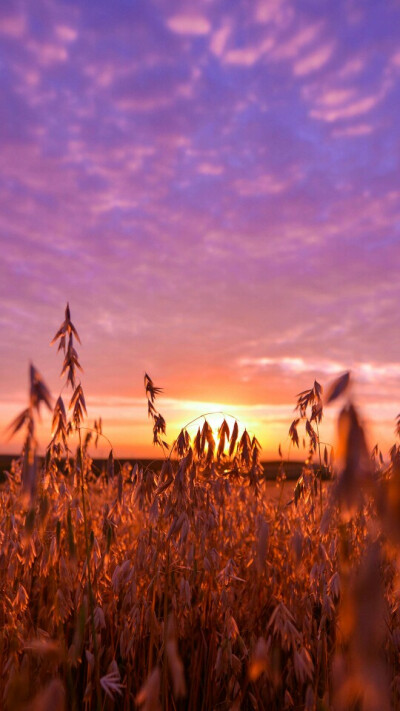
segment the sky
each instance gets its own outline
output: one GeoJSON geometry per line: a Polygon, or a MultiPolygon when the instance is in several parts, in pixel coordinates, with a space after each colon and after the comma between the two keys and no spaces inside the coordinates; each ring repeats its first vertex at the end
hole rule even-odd
{"type": "MultiPolygon", "coordinates": [[[[56,399],[64,383],[59,376],[62,358],[49,343],[62,321],[67,300],[83,345],[78,347],[90,426],[102,414],[105,432],[120,456],[155,456],[143,387],[145,370],[163,390],[157,405],[167,421],[167,438],[172,440],[182,425],[205,412],[221,410],[239,418],[262,442],[265,458],[276,456],[279,441],[286,452],[296,393],[318,381],[325,385],[350,368],[355,396],[369,427],[371,441],[387,448],[394,440],[394,419],[400,410],[400,179],[398,162],[400,131],[400,2],[367,0],[251,0],[205,0],[199,3],[152,0],[37,0],[33,3],[11,0],[0,5],[0,452],[14,452],[20,440],[8,441],[4,428],[27,402],[29,361],[34,362],[56,399]]],[[[47,445],[51,425],[44,416],[40,432],[41,446],[47,445]]],[[[326,438],[334,438],[334,410],[327,414],[326,438]]]]}

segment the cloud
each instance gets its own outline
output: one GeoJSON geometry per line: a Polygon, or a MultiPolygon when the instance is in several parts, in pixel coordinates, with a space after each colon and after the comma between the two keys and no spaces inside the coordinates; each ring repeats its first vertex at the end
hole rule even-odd
{"type": "Polygon", "coordinates": [[[292,60],[298,58],[299,54],[306,48],[321,34],[323,27],[323,22],[317,22],[295,30],[276,45],[274,52],[272,53],[275,60],[292,60]]]}
{"type": "Polygon", "coordinates": [[[366,57],[353,57],[346,61],[338,71],[338,76],[343,79],[346,79],[350,77],[353,77],[361,72],[365,69],[367,62],[366,57]]]}
{"type": "Polygon", "coordinates": [[[400,49],[399,51],[395,51],[391,58],[391,64],[395,67],[400,67],[400,49]]]}
{"type": "Polygon", "coordinates": [[[207,35],[210,31],[211,27],[210,23],[206,17],[200,15],[190,14],[178,14],[170,17],[167,21],[168,28],[173,32],[177,34],[199,36],[207,35]]]}
{"type": "Polygon", "coordinates": [[[291,3],[284,0],[271,0],[267,3],[262,0],[258,0],[253,3],[254,18],[256,22],[264,24],[271,23],[281,27],[286,27],[293,19],[295,11],[291,3]]]}
{"type": "Polygon", "coordinates": [[[209,163],[201,163],[198,167],[198,172],[201,174],[206,175],[217,176],[222,174],[224,170],[222,166],[209,163]]]}
{"type": "Polygon", "coordinates": [[[376,95],[372,95],[360,98],[340,107],[334,109],[328,108],[317,108],[310,111],[311,117],[330,123],[337,121],[337,120],[353,118],[370,112],[382,99],[382,93],[378,92],[376,95]]]}
{"type": "MultiPolygon", "coordinates": [[[[241,358],[238,362],[239,367],[244,368],[261,368],[275,367],[296,375],[305,372],[310,372],[332,376],[339,375],[349,369],[349,365],[343,362],[326,359],[308,359],[301,357],[282,356],[278,358],[270,357],[241,358]]],[[[386,363],[383,364],[371,362],[354,362],[352,366],[353,377],[361,381],[370,382],[376,382],[383,378],[396,380],[400,375],[400,362],[386,363]]]]}
{"type": "Polygon", "coordinates": [[[274,46],[274,40],[272,37],[268,37],[255,46],[251,46],[235,49],[231,49],[225,52],[223,62],[229,65],[233,65],[249,67],[253,66],[257,62],[274,46]]]}
{"type": "Polygon", "coordinates": [[[302,57],[294,63],[293,69],[295,76],[303,76],[314,72],[322,68],[330,59],[333,53],[334,47],[334,43],[330,43],[315,49],[308,54],[302,57]]]}
{"type": "MultiPolygon", "coordinates": [[[[355,95],[355,88],[338,88],[329,88],[323,91],[317,95],[317,103],[322,106],[330,108],[340,106],[353,99],[355,95]]],[[[307,88],[304,93],[307,97],[307,88]]]]}
{"type": "Polygon", "coordinates": [[[69,43],[73,42],[77,39],[78,35],[77,30],[72,27],[68,25],[57,25],[55,28],[55,33],[58,38],[62,41],[69,43]]]}
{"type": "Polygon", "coordinates": [[[48,66],[60,62],[65,62],[68,57],[68,53],[65,47],[58,44],[47,42],[40,42],[31,39],[27,44],[27,48],[34,56],[35,61],[40,65],[48,66]]]}
{"type": "Polygon", "coordinates": [[[345,137],[351,138],[359,136],[366,136],[370,134],[375,130],[374,126],[366,123],[362,123],[354,125],[335,129],[332,134],[333,136],[338,138],[345,137]]]}
{"type": "Polygon", "coordinates": [[[21,13],[19,14],[0,14],[0,34],[1,34],[13,39],[21,39],[25,35],[27,27],[26,17],[21,13]]]}
{"type": "Polygon", "coordinates": [[[263,174],[252,178],[241,178],[236,180],[234,184],[236,190],[241,196],[246,197],[265,195],[276,195],[286,190],[288,186],[287,180],[268,174],[263,174]]]}
{"type": "Polygon", "coordinates": [[[212,32],[210,39],[210,51],[218,57],[220,57],[223,55],[225,48],[232,31],[232,27],[231,23],[225,22],[216,30],[212,32]]]}

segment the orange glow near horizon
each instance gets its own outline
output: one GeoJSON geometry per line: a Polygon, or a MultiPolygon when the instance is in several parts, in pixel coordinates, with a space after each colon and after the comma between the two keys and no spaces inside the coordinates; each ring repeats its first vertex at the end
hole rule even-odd
{"type": "MultiPolygon", "coordinates": [[[[217,431],[225,416],[231,431],[234,420],[238,422],[240,435],[246,427],[251,437],[255,435],[262,447],[261,460],[275,460],[279,458],[278,449],[280,443],[284,459],[305,459],[308,451],[302,447],[303,430],[300,426],[300,450],[291,445],[288,435],[289,426],[294,417],[294,403],[279,404],[261,403],[235,405],[223,403],[172,399],[161,395],[155,403],[167,421],[166,441],[171,445],[177,437],[181,429],[186,427],[193,441],[199,426],[204,422],[204,415],[212,427],[217,441],[217,431]]],[[[162,449],[152,444],[152,420],[147,418],[146,397],[134,397],[87,398],[88,415],[83,427],[93,428],[94,420],[102,417],[104,438],[100,438],[97,449],[92,444],[90,450],[93,457],[107,457],[111,442],[116,458],[160,459],[164,456],[162,449]]],[[[394,425],[390,418],[390,408],[372,407],[373,414],[378,408],[385,419],[372,419],[366,423],[371,447],[378,441],[384,453],[388,451],[394,439],[393,429],[394,425]]],[[[338,407],[326,409],[320,428],[321,440],[334,445],[336,440],[336,420],[338,407]]],[[[0,429],[6,436],[6,426],[26,405],[22,399],[12,403],[0,404],[0,429]]],[[[50,440],[51,424],[51,414],[43,412],[37,431],[39,450],[42,454],[50,440]]],[[[22,446],[22,435],[9,440],[3,435],[0,448],[1,453],[17,454],[22,446]]],[[[67,403],[69,398],[64,396],[67,403]]]]}

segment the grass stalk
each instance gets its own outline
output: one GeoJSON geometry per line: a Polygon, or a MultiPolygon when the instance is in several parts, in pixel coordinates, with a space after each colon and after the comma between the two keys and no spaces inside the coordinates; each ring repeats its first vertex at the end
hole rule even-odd
{"type": "Polygon", "coordinates": [[[94,648],[95,670],[96,706],[97,711],[101,711],[102,707],[101,700],[100,669],[99,660],[99,655],[95,625],[94,614],[94,597],[91,576],[91,567],[90,563],[91,559],[88,529],[88,522],[86,504],[84,474],[85,468],[83,454],[81,432],[79,427],[78,433],[79,439],[79,455],[81,468],[80,475],[80,482],[84,528],[87,575],[88,591],[89,611],[94,648]]]}

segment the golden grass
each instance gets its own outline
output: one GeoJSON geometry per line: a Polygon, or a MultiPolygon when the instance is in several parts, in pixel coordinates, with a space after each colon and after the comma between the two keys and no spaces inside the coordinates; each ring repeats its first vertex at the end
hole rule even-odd
{"type": "MultiPolygon", "coordinates": [[[[68,411],[60,395],[54,408],[53,433],[43,467],[36,460],[35,417],[40,404],[50,405],[48,389],[33,366],[28,406],[12,423],[12,430],[25,429],[26,437],[21,458],[15,461],[0,491],[0,707],[9,710],[116,709],[261,710],[281,709],[382,711],[400,707],[400,635],[398,546],[400,542],[400,449],[394,444],[389,465],[384,465],[376,449],[371,459],[355,405],[346,399],[339,418],[342,466],[335,472],[327,452],[321,452],[318,427],[327,401],[347,396],[348,374],[335,382],[324,401],[320,384],[298,395],[298,416],[289,429],[295,445],[298,441],[298,427],[303,421],[311,452],[290,501],[283,499],[284,461],[281,468],[278,498],[270,495],[271,486],[261,474],[258,440],[223,423],[216,434],[204,420],[193,442],[183,428],[160,472],[116,463],[111,449],[106,475],[95,476],[89,451],[91,435],[81,428],[86,409],[83,391],[76,378],[79,361],[73,342],[79,338],[67,307],[64,321],[55,338],[64,354],[63,372],[73,393],[68,411]],[[77,451],[71,459],[70,436],[75,431],[80,436],[77,451]],[[322,488],[322,474],[332,480],[322,488]],[[311,464],[313,455],[318,461],[317,471],[311,464]]],[[[155,441],[166,450],[165,422],[154,406],[160,391],[146,374],[145,385],[155,441]]],[[[92,438],[103,435],[97,421],[92,438]]]]}

